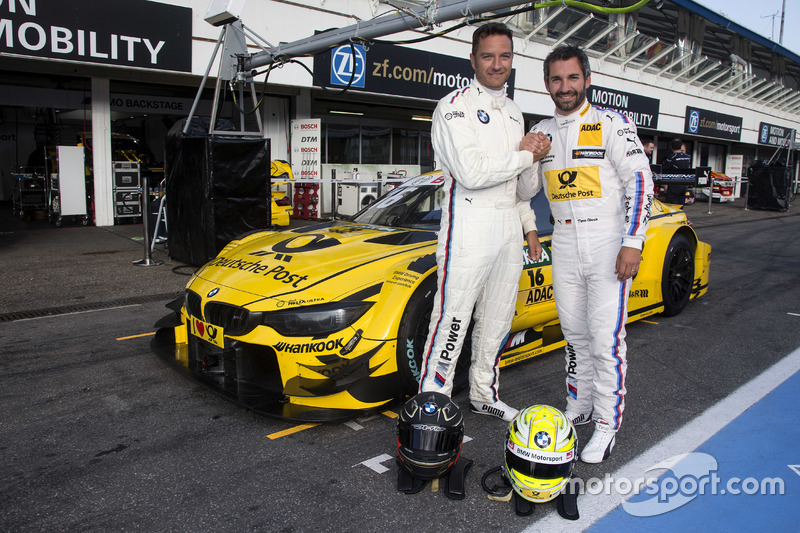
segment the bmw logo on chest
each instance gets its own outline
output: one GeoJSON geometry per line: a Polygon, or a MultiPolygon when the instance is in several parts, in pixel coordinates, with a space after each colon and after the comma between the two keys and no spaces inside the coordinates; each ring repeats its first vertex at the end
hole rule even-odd
{"type": "Polygon", "coordinates": [[[481,109],[480,108],[477,112],[477,116],[480,122],[484,124],[488,124],[490,120],[488,113],[481,109]]]}
{"type": "Polygon", "coordinates": [[[437,408],[438,408],[436,404],[432,402],[428,402],[423,405],[422,409],[424,413],[430,415],[436,412],[437,408]]]}

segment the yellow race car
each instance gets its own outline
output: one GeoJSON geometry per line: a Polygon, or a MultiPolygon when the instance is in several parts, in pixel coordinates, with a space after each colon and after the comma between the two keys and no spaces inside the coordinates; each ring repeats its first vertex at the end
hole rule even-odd
{"type": "MultiPolygon", "coordinates": [[[[166,360],[210,388],[265,415],[301,421],[338,421],[375,409],[416,392],[436,281],[435,253],[443,192],[441,174],[435,172],[408,180],[346,221],[331,221],[284,231],[255,231],[228,244],[219,255],[196,272],[187,285],[184,297],[168,306],[175,312],[161,320],[152,348],[166,360]]],[[[641,266],[632,286],[629,302],[629,322],[658,313],[674,315],[707,290],[710,246],[700,241],[688,222],[685,213],[655,201],[641,266]]],[[[527,261],[520,279],[514,322],[500,364],[511,365],[563,346],[552,288],[549,211],[546,199],[541,195],[533,200],[544,254],[539,262],[527,261]]],[[[462,353],[456,375],[456,387],[465,385],[470,356],[462,353]]],[[[463,350],[470,351],[469,335],[463,350]]],[[[527,245],[520,242],[520,255],[527,245]]]]}

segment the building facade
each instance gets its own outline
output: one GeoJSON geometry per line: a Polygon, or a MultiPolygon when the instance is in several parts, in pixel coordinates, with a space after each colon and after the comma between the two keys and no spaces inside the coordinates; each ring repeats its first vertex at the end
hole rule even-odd
{"type": "MultiPolygon", "coordinates": [[[[383,16],[424,9],[425,3],[409,0],[391,5],[376,0],[228,1],[188,0],[159,1],[141,0],[7,0],[0,4],[0,200],[11,199],[18,169],[45,164],[49,147],[84,145],[88,193],[92,197],[96,225],[115,224],[113,166],[123,155],[122,141],[138,140],[148,159],[152,181],[162,177],[166,134],[190,114],[207,117],[215,110],[242,130],[270,138],[271,158],[290,161],[296,179],[325,183],[333,177],[352,177],[351,172],[413,173],[437,167],[430,141],[430,116],[438,98],[472,79],[469,57],[473,27],[462,18],[439,24],[427,31],[405,31],[361,41],[358,26],[383,16]],[[228,70],[234,36],[221,37],[227,26],[207,22],[213,10],[238,14],[244,36],[239,44],[256,58],[277,46],[311,38],[326,29],[356,27],[346,43],[302,57],[283,57],[249,71],[240,85],[228,70]]],[[[590,12],[561,5],[534,9],[538,2],[498,8],[499,19],[514,29],[516,58],[508,90],[524,112],[529,126],[552,113],[553,105],[542,81],[542,59],[559,43],[582,46],[590,57],[593,74],[588,96],[593,103],[625,113],[638,125],[640,137],[656,141],[655,163],[668,155],[668,141],[681,136],[694,163],[739,178],[755,159],[785,158],[793,150],[800,116],[800,56],[736,24],[690,0],[657,0],[629,13],[590,12]]]]}

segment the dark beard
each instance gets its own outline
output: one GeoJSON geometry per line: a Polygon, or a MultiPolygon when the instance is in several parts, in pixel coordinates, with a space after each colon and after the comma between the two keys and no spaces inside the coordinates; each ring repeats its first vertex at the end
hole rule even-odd
{"type": "Polygon", "coordinates": [[[576,92],[577,96],[570,105],[566,103],[567,107],[561,107],[557,99],[551,96],[559,112],[564,115],[569,114],[575,110],[582,105],[585,100],[586,95],[586,91],[584,88],[583,90],[576,92]]]}

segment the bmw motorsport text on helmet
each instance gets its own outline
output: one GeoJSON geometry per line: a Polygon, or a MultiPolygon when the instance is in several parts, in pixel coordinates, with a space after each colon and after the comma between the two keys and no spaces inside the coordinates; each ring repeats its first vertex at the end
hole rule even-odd
{"type": "Polygon", "coordinates": [[[457,461],[461,450],[464,433],[463,417],[459,408],[446,396],[437,392],[422,392],[411,398],[404,406],[399,416],[397,430],[397,442],[398,458],[402,467],[409,471],[414,478],[425,480],[430,480],[441,477],[447,473],[457,461]]]}
{"type": "Polygon", "coordinates": [[[535,405],[522,410],[509,425],[505,454],[505,473],[515,492],[521,497],[532,502],[541,503],[549,501],[557,497],[569,480],[576,461],[577,437],[573,425],[560,410],[546,405],[535,405]]]}

